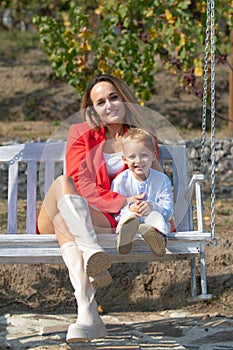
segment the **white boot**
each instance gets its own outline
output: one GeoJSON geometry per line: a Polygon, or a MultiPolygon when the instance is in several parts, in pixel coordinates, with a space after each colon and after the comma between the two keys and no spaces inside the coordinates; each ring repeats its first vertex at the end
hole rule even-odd
{"type": "Polygon", "coordinates": [[[67,242],[61,246],[61,251],[63,259],[69,271],[70,280],[74,288],[78,307],[78,316],[76,322],[69,326],[66,338],[67,342],[72,342],[85,341],[105,337],[107,334],[105,327],[97,311],[97,304],[94,297],[95,295],[95,290],[91,284],[87,275],[84,269],[84,265],[82,253],[78,248],[74,242],[67,242]]]}
{"type": "Polygon", "coordinates": [[[97,237],[92,224],[88,206],[86,199],[77,195],[66,194],[62,197],[58,203],[58,208],[71,234],[73,235],[78,248],[84,252],[83,256],[85,269],[88,276],[93,276],[98,274],[107,269],[111,266],[111,261],[110,257],[98,243],[97,241],[97,237]]]}

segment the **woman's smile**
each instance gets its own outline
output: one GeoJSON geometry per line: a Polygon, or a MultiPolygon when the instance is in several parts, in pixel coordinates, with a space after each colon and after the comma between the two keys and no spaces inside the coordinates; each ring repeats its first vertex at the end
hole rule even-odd
{"type": "Polygon", "coordinates": [[[102,122],[106,124],[113,123],[123,123],[124,118],[126,110],[123,102],[116,89],[111,83],[107,82],[100,82],[94,86],[91,92],[91,97],[94,107],[100,118],[102,122]]]}

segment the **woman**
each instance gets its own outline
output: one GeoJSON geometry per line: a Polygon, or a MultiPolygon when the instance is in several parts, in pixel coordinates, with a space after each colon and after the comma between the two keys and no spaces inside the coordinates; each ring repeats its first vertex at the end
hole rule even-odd
{"type": "Polygon", "coordinates": [[[125,83],[114,77],[106,74],[95,77],[89,84],[84,94],[81,107],[84,114],[84,123],[71,125],[67,140],[66,160],[67,174],[56,179],[46,195],[38,217],[38,233],[46,234],[55,232],[60,246],[63,259],[69,271],[69,276],[74,289],[78,307],[78,315],[76,323],[70,325],[67,334],[67,341],[82,341],[106,336],[106,331],[97,311],[97,305],[94,298],[95,294],[95,288],[102,287],[111,282],[111,276],[107,270],[111,265],[110,257],[97,242],[96,233],[111,233],[115,232],[116,223],[111,214],[116,214],[129,202],[141,200],[145,195],[144,193],[134,197],[127,198],[110,190],[111,181],[117,174],[127,168],[122,159],[122,149],[121,138],[128,129],[132,127],[148,128],[137,110],[137,100],[125,83]]]}

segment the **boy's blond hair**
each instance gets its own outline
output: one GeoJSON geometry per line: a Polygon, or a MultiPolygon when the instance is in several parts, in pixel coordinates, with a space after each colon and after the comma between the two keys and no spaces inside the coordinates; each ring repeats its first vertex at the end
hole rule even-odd
{"type": "Polygon", "coordinates": [[[122,138],[122,141],[123,147],[125,143],[133,141],[134,142],[142,142],[146,144],[147,144],[148,148],[154,153],[156,149],[155,145],[155,141],[152,135],[148,132],[142,129],[138,128],[132,128],[127,131],[122,138]]]}

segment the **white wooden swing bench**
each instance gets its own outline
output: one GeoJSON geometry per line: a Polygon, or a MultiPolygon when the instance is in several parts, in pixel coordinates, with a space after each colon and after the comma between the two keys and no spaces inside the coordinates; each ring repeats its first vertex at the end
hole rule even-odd
{"type": "MultiPolygon", "coordinates": [[[[44,191],[47,191],[55,176],[55,164],[60,162],[64,169],[65,142],[50,142],[46,143],[32,143],[4,146],[0,146],[0,162],[8,164],[8,222],[7,233],[1,230],[0,239],[0,264],[26,264],[49,263],[55,264],[63,262],[55,235],[36,235],[36,214],[38,163],[43,164],[44,168],[44,191]],[[27,181],[26,230],[25,234],[19,234],[17,228],[18,186],[18,170],[20,161],[27,164],[27,181]]],[[[188,179],[186,149],[185,145],[168,146],[159,145],[162,166],[168,159],[172,164],[172,179],[174,190],[174,203],[175,207],[174,218],[177,232],[169,234],[165,257],[159,258],[154,255],[147,244],[141,239],[135,240],[132,251],[126,255],[118,254],[116,248],[116,240],[114,235],[99,235],[99,242],[112,257],[113,263],[124,262],[143,262],[184,259],[189,259],[191,263],[191,292],[193,300],[209,299],[211,295],[207,293],[207,288],[205,258],[205,247],[211,240],[211,233],[203,231],[201,193],[200,181],[204,179],[202,174],[194,175],[189,183],[188,179]],[[197,296],[196,273],[196,257],[200,263],[201,285],[201,293],[197,296]],[[197,216],[197,229],[194,231],[192,196],[195,192],[197,216]]]]}

